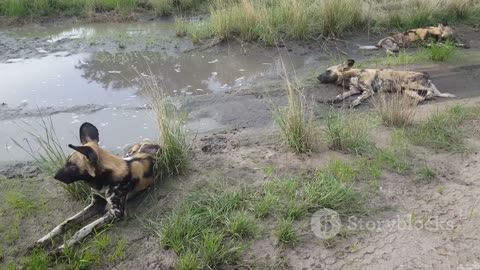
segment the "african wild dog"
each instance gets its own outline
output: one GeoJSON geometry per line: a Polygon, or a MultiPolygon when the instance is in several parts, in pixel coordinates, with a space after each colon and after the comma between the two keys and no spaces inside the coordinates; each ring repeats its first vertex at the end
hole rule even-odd
{"type": "Polygon", "coordinates": [[[383,48],[389,53],[397,53],[402,48],[416,47],[422,42],[430,40],[433,40],[437,42],[445,42],[449,40],[454,42],[455,46],[467,48],[469,47],[465,44],[461,43],[455,38],[453,29],[449,26],[447,20],[442,20],[442,22],[436,27],[419,28],[406,31],[402,33],[398,33],[394,35],[382,39],[374,46],[361,46],[360,49],[378,49],[383,48]]]}
{"type": "Polygon", "coordinates": [[[85,181],[91,188],[91,203],[80,212],[63,222],[46,235],[37,241],[33,247],[47,245],[52,238],[62,233],[71,225],[85,221],[98,214],[104,215],[77,231],[66,243],[55,250],[55,254],[61,253],[64,248],[77,243],[99,227],[114,221],[124,216],[127,195],[143,190],[150,186],[154,180],[154,166],[160,146],[155,144],[147,143],[134,146],[129,157],[123,158],[116,156],[103,149],[98,145],[99,135],[97,128],[89,123],[83,123],[79,129],[81,146],[68,145],[74,152],[69,155],[63,168],[59,169],[54,178],[66,184],[70,184],[80,180],[85,181]]]}
{"type": "Polygon", "coordinates": [[[334,83],[349,90],[341,94],[337,95],[333,102],[338,102],[343,100],[352,95],[361,94],[351,103],[351,107],[358,106],[364,100],[370,97],[377,92],[401,92],[413,98],[418,102],[435,97],[455,97],[454,95],[446,93],[441,93],[430,80],[427,74],[419,72],[407,71],[398,71],[390,69],[358,69],[352,68],[355,62],[354,60],[347,60],[346,63],[330,67],[323,73],[317,77],[321,83],[334,83]]]}

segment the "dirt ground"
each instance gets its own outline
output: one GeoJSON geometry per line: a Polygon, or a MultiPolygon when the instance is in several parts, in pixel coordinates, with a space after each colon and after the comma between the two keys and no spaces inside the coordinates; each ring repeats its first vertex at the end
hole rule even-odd
{"type": "MultiPolygon", "coordinates": [[[[421,147],[411,146],[412,158],[417,162],[423,162],[437,175],[431,182],[420,182],[414,172],[404,175],[388,172],[382,175],[370,203],[372,207],[382,207],[390,209],[364,218],[356,223],[359,227],[352,235],[338,238],[330,245],[313,235],[309,218],[300,223],[301,240],[292,246],[283,246],[268,232],[252,242],[247,253],[242,256],[240,269],[480,269],[480,215],[479,211],[480,175],[480,119],[466,122],[469,151],[465,153],[440,153],[421,147]],[[412,217],[426,221],[418,223],[412,217]]],[[[193,190],[208,183],[219,181],[232,186],[261,186],[265,180],[264,167],[274,167],[282,175],[302,170],[322,168],[331,160],[353,160],[352,156],[330,150],[323,141],[316,151],[306,156],[294,155],[279,143],[272,120],[271,101],[283,105],[286,101],[283,81],[277,74],[256,80],[250,84],[221,94],[192,96],[179,99],[180,106],[194,119],[212,118],[218,125],[211,131],[191,135],[194,159],[187,175],[167,180],[129,202],[126,219],[109,229],[109,234],[119,236],[127,241],[126,257],[115,264],[104,263],[95,269],[172,269],[176,263],[174,251],[162,249],[156,235],[149,230],[146,220],[159,219],[193,190]]],[[[68,198],[50,176],[41,173],[32,163],[22,161],[0,163],[0,184],[18,189],[41,203],[40,208],[19,217],[18,235],[10,237],[8,244],[0,245],[0,267],[13,259],[20,257],[29,245],[67,217],[85,206],[68,198]]],[[[430,64],[401,67],[428,71],[439,90],[456,94],[458,98],[451,100],[437,100],[420,105],[415,120],[421,120],[435,112],[450,105],[480,106],[478,82],[480,78],[480,34],[477,29],[465,27],[460,30],[462,36],[468,39],[471,47],[459,61],[446,64],[430,64]]],[[[327,44],[319,43],[292,43],[281,49],[292,57],[312,59],[296,72],[304,84],[306,93],[313,100],[329,99],[336,94],[336,88],[317,84],[314,75],[331,63],[332,55],[338,54],[337,47],[356,59],[365,59],[381,52],[360,52],[354,44],[372,43],[361,35],[346,38],[348,43],[327,44]]],[[[117,50],[117,44],[93,45],[66,41],[53,46],[45,40],[26,39],[18,40],[0,34],[0,61],[20,57],[35,57],[38,53],[36,47],[59,46],[48,50],[79,52],[97,50],[117,50]]],[[[0,106],[0,120],[36,115],[33,111],[0,106]]],[[[392,129],[378,126],[372,136],[378,147],[383,147],[389,142],[392,129]]],[[[62,108],[44,109],[46,114],[83,110],[92,112],[103,109],[93,106],[89,108],[62,108]]],[[[5,217],[16,211],[0,209],[0,228],[10,228],[12,220],[5,217]]],[[[331,108],[323,104],[315,103],[316,118],[320,121],[331,108]]],[[[192,46],[186,41],[174,41],[169,49],[180,52],[192,46]]],[[[237,44],[230,43],[209,50],[222,52],[228,49],[245,49],[237,44]]],[[[0,188],[0,198],[4,201],[7,188],[0,188]]],[[[9,229],[0,231],[0,237],[6,239],[9,229]]],[[[367,104],[361,106],[360,111],[368,111],[372,108],[367,104]]],[[[139,49],[133,44],[129,49],[139,49]]]]}

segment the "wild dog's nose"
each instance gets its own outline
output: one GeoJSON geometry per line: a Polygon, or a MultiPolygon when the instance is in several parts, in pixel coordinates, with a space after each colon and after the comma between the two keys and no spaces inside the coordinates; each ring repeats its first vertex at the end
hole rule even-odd
{"type": "Polygon", "coordinates": [[[58,170],[56,174],[55,174],[53,178],[57,180],[58,180],[62,181],[60,180],[64,179],[64,170],[60,169],[61,170],[58,170]]]}

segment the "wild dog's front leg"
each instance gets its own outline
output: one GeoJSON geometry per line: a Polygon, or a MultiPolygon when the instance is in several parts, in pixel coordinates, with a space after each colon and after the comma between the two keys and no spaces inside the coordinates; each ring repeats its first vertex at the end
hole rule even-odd
{"type": "Polygon", "coordinates": [[[333,101],[335,102],[339,102],[353,95],[362,93],[361,92],[361,90],[357,87],[358,83],[358,78],[354,77],[350,79],[350,82],[349,91],[344,92],[341,94],[337,95],[333,101]]]}
{"type": "Polygon", "coordinates": [[[84,227],[78,231],[63,245],[56,249],[56,253],[60,253],[63,252],[64,248],[69,247],[77,243],[83,239],[91,233],[95,229],[97,229],[104,225],[112,222],[123,217],[124,216],[125,206],[126,197],[127,193],[121,192],[111,193],[110,195],[107,191],[107,201],[111,206],[111,208],[105,215],[89,224],[84,227]]]}
{"type": "Polygon", "coordinates": [[[68,226],[84,221],[90,218],[104,210],[106,206],[106,200],[102,197],[92,192],[92,200],[90,204],[81,211],[63,222],[56,227],[50,232],[36,242],[31,248],[38,247],[45,245],[49,240],[58,235],[64,232],[68,226]]]}
{"type": "Polygon", "coordinates": [[[363,93],[353,101],[352,102],[350,106],[352,108],[358,106],[362,102],[367,99],[371,97],[373,94],[374,93],[373,90],[368,89],[368,90],[363,91],[363,93]]]}

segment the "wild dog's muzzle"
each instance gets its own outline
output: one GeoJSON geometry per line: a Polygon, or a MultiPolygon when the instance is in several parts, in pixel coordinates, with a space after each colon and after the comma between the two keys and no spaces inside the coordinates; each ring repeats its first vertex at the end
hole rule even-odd
{"type": "Polygon", "coordinates": [[[70,184],[80,180],[80,174],[78,168],[74,167],[65,167],[58,170],[54,177],[54,179],[58,180],[66,184],[70,184]]]}
{"type": "Polygon", "coordinates": [[[338,79],[338,75],[333,74],[330,72],[327,72],[320,74],[317,78],[320,82],[325,84],[330,83],[335,83],[337,80],[338,79]]]}

